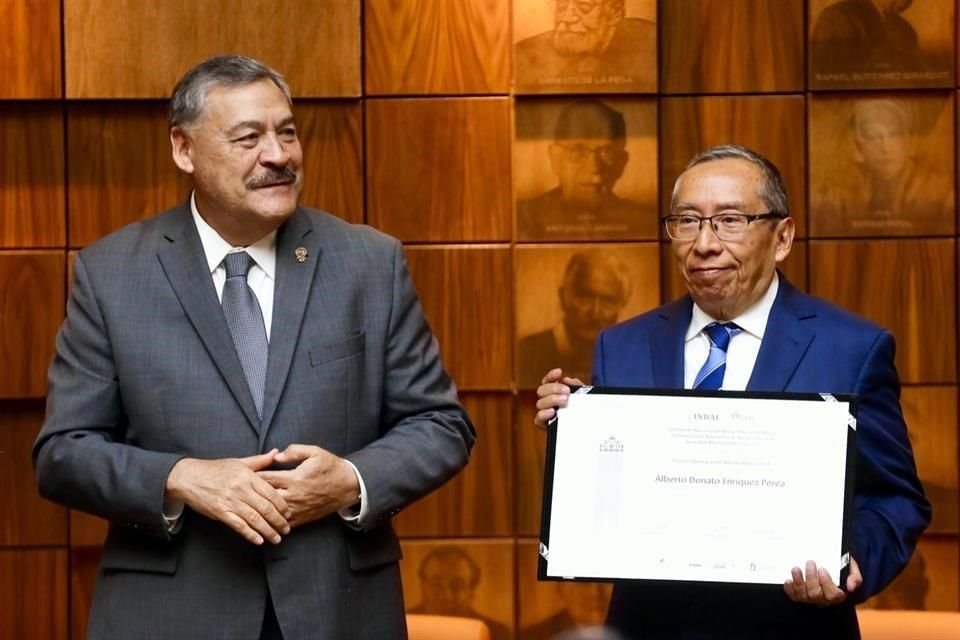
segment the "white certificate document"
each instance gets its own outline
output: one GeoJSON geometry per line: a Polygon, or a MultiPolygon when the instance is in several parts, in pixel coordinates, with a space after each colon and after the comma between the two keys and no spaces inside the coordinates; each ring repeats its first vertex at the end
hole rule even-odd
{"type": "Polygon", "coordinates": [[[560,410],[549,435],[541,539],[540,578],[545,579],[634,579],[779,584],[790,578],[790,569],[811,560],[826,568],[838,585],[849,558],[846,533],[852,497],[853,439],[856,425],[852,397],[823,394],[777,394],[668,392],[613,390],[585,387],[570,396],[568,407],[560,410]]]}

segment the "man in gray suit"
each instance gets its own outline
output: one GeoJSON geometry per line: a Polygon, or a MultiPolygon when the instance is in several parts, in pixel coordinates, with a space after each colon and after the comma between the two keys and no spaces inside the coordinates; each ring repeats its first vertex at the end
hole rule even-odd
{"type": "Polygon", "coordinates": [[[374,639],[406,637],[399,567],[400,547],[389,521],[403,506],[442,484],[466,464],[476,434],[440,361],[437,344],[423,316],[398,241],[379,233],[297,205],[302,185],[302,155],[286,83],[277,72],[252,59],[225,55],[202,62],[179,81],[171,100],[170,129],[174,162],[195,180],[190,202],[108,236],[77,255],[71,295],[50,371],[47,416],[33,452],[40,492],[51,499],[110,521],[90,621],[89,638],[374,639]]]}

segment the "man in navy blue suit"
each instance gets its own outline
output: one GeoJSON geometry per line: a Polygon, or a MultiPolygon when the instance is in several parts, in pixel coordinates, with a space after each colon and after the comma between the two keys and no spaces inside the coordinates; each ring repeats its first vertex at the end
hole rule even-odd
{"type": "MultiPolygon", "coordinates": [[[[713,323],[734,323],[719,388],[729,390],[855,393],[858,398],[858,428],[851,570],[844,585],[837,585],[831,576],[812,562],[793,568],[782,589],[759,585],[692,585],[688,583],[623,583],[615,586],[607,622],[630,638],[860,638],[854,606],[880,591],[906,566],[918,538],[929,522],[931,511],[920,484],[899,401],[899,381],[894,364],[894,339],[887,330],[794,288],[776,268],[790,253],[795,231],[781,174],[769,160],[741,146],[725,145],[697,154],[677,181],[664,225],[690,295],[604,330],[596,339],[593,384],[623,387],[694,388],[714,343],[707,335],[713,323]]],[[[536,423],[543,427],[567,401],[571,385],[583,384],[555,369],[546,374],[538,391],[536,423]]],[[[784,528],[816,528],[817,522],[799,512],[793,521],[781,523],[784,528]]],[[[817,473],[817,460],[810,460],[810,474],[817,473]]]]}

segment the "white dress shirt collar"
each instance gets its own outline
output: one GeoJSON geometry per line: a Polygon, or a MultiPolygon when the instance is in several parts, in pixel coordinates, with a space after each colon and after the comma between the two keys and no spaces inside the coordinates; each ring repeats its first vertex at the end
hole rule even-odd
{"type": "MultiPolygon", "coordinates": [[[[770,313],[778,291],[779,285],[778,275],[775,271],[772,281],[767,290],[759,300],[737,317],[729,320],[735,323],[744,331],[762,340],[770,313]]],[[[694,302],[691,320],[686,333],[685,341],[689,341],[701,333],[706,326],[716,321],[694,302]]]]}
{"type": "Polygon", "coordinates": [[[198,231],[211,274],[219,267],[227,254],[235,251],[246,250],[271,281],[275,279],[276,254],[275,247],[277,230],[272,231],[267,235],[246,247],[234,247],[220,236],[200,215],[195,203],[195,193],[191,193],[190,203],[192,215],[198,231]]]}

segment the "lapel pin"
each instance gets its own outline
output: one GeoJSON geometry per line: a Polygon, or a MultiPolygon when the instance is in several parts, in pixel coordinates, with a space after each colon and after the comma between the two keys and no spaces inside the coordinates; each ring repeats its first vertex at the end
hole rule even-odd
{"type": "Polygon", "coordinates": [[[304,263],[308,256],[308,250],[304,247],[299,247],[294,250],[295,257],[298,263],[304,263]]]}

